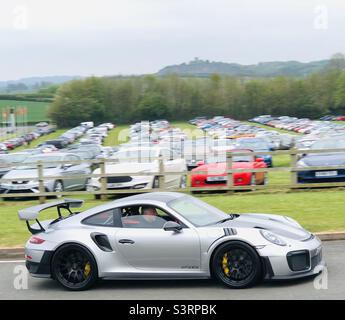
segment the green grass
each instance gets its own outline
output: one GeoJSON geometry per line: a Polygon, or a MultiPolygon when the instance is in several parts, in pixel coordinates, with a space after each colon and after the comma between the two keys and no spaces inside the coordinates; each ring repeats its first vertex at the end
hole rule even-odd
{"type": "Polygon", "coordinates": [[[57,138],[67,130],[65,129],[59,129],[54,132],[50,134],[46,135],[44,135],[35,140],[31,142],[31,144],[27,146],[23,146],[19,147],[12,151],[13,152],[17,152],[22,151],[26,149],[29,149],[34,148],[40,144],[48,140],[55,139],[57,138]]]}
{"type": "MultiPolygon", "coordinates": [[[[47,114],[49,106],[49,102],[39,102],[27,101],[5,100],[0,100],[0,123],[1,123],[7,120],[3,118],[2,111],[5,111],[6,107],[27,107],[28,110],[27,119],[28,122],[34,122],[47,121],[49,120],[47,114]]],[[[22,122],[22,116],[17,116],[17,120],[18,122],[22,122]]]]}
{"type": "MultiPolygon", "coordinates": [[[[313,232],[328,231],[345,231],[344,206],[344,191],[315,191],[313,192],[280,193],[278,194],[251,194],[244,192],[232,194],[222,194],[207,196],[201,196],[200,198],[210,204],[215,206],[228,213],[233,212],[244,213],[248,212],[282,214],[290,216],[300,222],[302,226],[313,232]]],[[[17,211],[37,204],[37,201],[0,201],[0,247],[10,247],[23,246],[30,235],[24,222],[19,220],[17,216],[17,211]]],[[[93,200],[90,196],[84,197],[85,203],[82,209],[84,210],[103,203],[104,202],[93,200]]],[[[40,215],[40,220],[56,217],[56,210],[48,210],[40,215]]]]}
{"type": "Polygon", "coordinates": [[[115,146],[119,144],[127,142],[129,139],[129,125],[118,125],[112,130],[108,133],[108,136],[107,136],[103,145],[106,146],[115,146]]]}

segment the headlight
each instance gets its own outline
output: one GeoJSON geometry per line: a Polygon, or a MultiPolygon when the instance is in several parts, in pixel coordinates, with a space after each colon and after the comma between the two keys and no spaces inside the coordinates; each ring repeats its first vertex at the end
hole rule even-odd
{"type": "Polygon", "coordinates": [[[260,230],[261,235],[268,241],[274,244],[281,246],[285,246],[287,245],[286,242],[273,233],[269,231],[265,230],[260,230]]]}
{"type": "Polygon", "coordinates": [[[301,160],[297,162],[297,167],[307,167],[307,164],[302,160],[301,160]]]}

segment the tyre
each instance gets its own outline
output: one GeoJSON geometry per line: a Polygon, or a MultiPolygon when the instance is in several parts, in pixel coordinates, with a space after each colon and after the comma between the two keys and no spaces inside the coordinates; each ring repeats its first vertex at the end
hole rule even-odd
{"type": "Polygon", "coordinates": [[[92,286],[98,279],[98,271],[96,262],[93,256],[89,250],[78,244],[68,244],[58,248],[52,259],[51,268],[53,277],[60,285],[69,290],[76,291],[86,290],[92,286]]]}
{"type": "MultiPolygon", "coordinates": [[[[54,192],[62,192],[64,191],[64,187],[62,181],[55,181],[53,189],[54,192]]],[[[57,195],[56,198],[60,198],[63,196],[61,195],[57,195]]]]}
{"type": "Polygon", "coordinates": [[[261,261],[256,251],[249,245],[240,241],[231,241],[233,242],[228,242],[219,246],[214,253],[211,263],[211,270],[214,277],[229,288],[241,289],[242,288],[250,287],[257,283],[260,279],[262,274],[261,261]]]}

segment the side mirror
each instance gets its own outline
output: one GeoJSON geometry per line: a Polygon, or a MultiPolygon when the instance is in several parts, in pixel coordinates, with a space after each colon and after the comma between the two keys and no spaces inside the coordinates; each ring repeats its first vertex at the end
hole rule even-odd
{"type": "Polygon", "coordinates": [[[264,159],[262,158],[256,158],[255,161],[258,162],[264,162],[264,159]]]}
{"type": "Polygon", "coordinates": [[[173,221],[169,221],[167,222],[163,225],[163,229],[166,231],[180,232],[182,230],[182,226],[180,224],[173,221]]]}
{"type": "Polygon", "coordinates": [[[205,161],[198,161],[197,164],[197,166],[200,166],[205,165],[205,161]]]}
{"type": "Polygon", "coordinates": [[[73,164],[63,164],[62,167],[62,169],[66,170],[67,169],[73,166],[73,164]]]}

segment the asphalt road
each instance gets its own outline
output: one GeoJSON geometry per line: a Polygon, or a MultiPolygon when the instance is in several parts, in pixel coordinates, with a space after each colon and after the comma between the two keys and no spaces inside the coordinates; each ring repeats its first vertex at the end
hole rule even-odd
{"type": "Polygon", "coordinates": [[[28,276],[27,289],[15,289],[15,284],[21,286],[26,285],[26,274],[23,262],[0,261],[0,299],[81,299],[154,299],[193,299],[197,300],[210,299],[311,299],[345,299],[345,241],[332,241],[324,243],[324,255],[328,265],[327,272],[327,281],[311,278],[300,280],[277,282],[263,283],[253,288],[241,290],[235,290],[227,289],[213,280],[147,281],[102,281],[92,290],[81,292],[70,292],[63,289],[54,281],[49,279],[38,279],[28,276]],[[319,290],[314,285],[316,281],[319,285],[319,290]],[[15,279],[18,275],[25,276],[15,279]],[[324,287],[320,288],[320,284],[324,287]]]}

